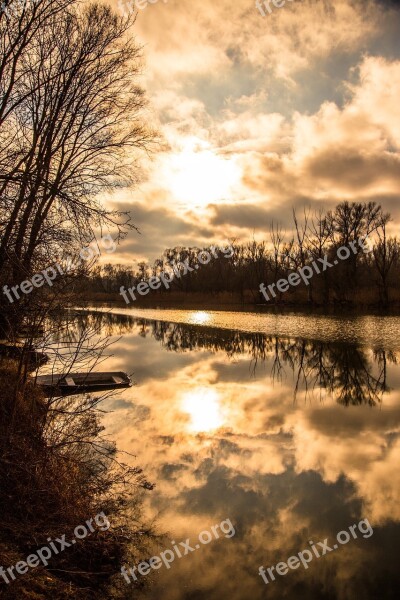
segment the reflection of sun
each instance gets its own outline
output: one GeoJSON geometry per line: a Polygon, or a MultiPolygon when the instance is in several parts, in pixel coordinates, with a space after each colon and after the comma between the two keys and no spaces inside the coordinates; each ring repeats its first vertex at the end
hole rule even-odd
{"type": "Polygon", "coordinates": [[[197,324],[201,325],[206,323],[211,319],[210,314],[204,311],[197,311],[189,316],[189,321],[194,324],[197,324]]]}
{"type": "Polygon", "coordinates": [[[189,427],[190,430],[198,432],[210,431],[219,428],[223,423],[223,419],[220,408],[219,401],[219,395],[214,389],[198,388],[184,394],[182,401],[182,407],[183,411],[189,414],[191,419],[189,427]]]}
{"type": "Polygon", "coordinates": [[[238,184],[241,176],[237,166],[232,160],[228,160],[216,154],[209,144],[196,138],[189,138],[179,153],[172,155],[169,167],[169,172],[166,176],[167,184],[175,198],[180,202],[189,203],[193,206],[204,207],[211,203],[226,199],[234,186],[238,184]]]}

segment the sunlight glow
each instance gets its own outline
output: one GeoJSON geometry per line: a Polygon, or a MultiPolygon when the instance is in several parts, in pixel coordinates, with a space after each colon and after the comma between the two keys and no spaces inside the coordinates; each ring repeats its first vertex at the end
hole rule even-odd
{"type": "Polygon", "coordinates": [[[202,208],[211,203],[222,201],[230,197],[232,188],[239,183],[241,174],[236,164],[231,160],[226,159],[216,154],[210,145],[202,140],[193,137],[188,139],[179,152],[171,157],[169,167],[170,171],[166,174],[167,184],[175,199],[193,208],[197,207],[202,208]]]}
{"type": "Polygon", "coordinates": [[[215,430],[222,426],[224,420],[222,416],[219,401],[219,396],[216,390],[205,388],[198,388],[184,394],[182,401],[182,410],[190,415],[191,421],[189,425],[189,430],[197,432],[202,432],[215,430]]]}
{"type": "Polygon", "coordinates": [[[210,321],[211,317],[206,311],[198,311],[188,316],[189,317],[189,321],[194,324],[202,325],[210,321]]]}

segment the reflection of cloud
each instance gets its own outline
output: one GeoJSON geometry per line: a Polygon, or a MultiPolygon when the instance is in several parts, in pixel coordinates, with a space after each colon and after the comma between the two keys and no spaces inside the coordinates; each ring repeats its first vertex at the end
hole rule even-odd
{"type": "MultiPolygon", "coordinates": [[[[398,443],[395,434],[399,420],[399,394],[387,394],[383,409],[372,411],[367,407],[342,408],[336,405],[320,405],[315,397],[311,405],[302,405],[303,389],[299,389],[298,404],[292,404],[292,386],[289,379],[274,387],[270,381],[271,358],[252,381],[245,355],[234,366],[224,354],[215,355],[184,353],[192,359],[182,364],[180,354],[166,353],[154,341],[147,348],[155,366],[167,359],[170,367],[175,363],[178,368],[161,372],[166,381],[143,380],[139,392],[151,412],[146,421],[140,423],[141,435],[132,439],[130,450],[134,452],[135,439],[148,439],[144,450],[148,464],[152,466],[154,480],[163,479],[163,465],[191,463],[193,467],[182,476],[187,488],[198,489],[216,468],[221,468],[231,477],[242,477],[242,486],[257,493],[260,489],[260,476],[275,476],[286,473],[294,466],[298,477],[302,472],[317,472],[327,486],[336,485],[344,476],[352,482],[353,492],[363,498],[363,505],[372,519],[382,522],[394,515],[400,516],[396,503],[398,480],[391,473],[398,455],[398,443]]],[[[131,427],[122,419],[122,438],[131,439],[131,427]]],[[[140,348],[135,346],[135,354],[146,364],[147,360],[140,348]]],[[[349,352],[340,353],[337,349],[335,357],[348,359],[349,352]]],[[[170,492],[174,497],[177,491],[171,488],[170,492]]]]}
{"type": "Polygon", "coordinates": [[[384,522],[393,519],[400,520],[400,509],[398,505],[398,491],[400,483],[400,476],[396,466],[400,457],[399,407],[387,413],[380,414],[371,422],[366,413],[367,409],[358,409],[356,414],[351,415],[356,409],[350,409],[349,419],[343,417],[337,409],[316,410],[306,414],[296,415],[294,428],[296,463],[297,472],[311,470],[318,471],[326,482],[333,483],[344,475],[353,482],[358,494],[363,500],[365,509],[374,523],[384,522]],[[322,419],[318,418],[321,412],[322,419]]]}
{"type": "MultiPolygon", "coordinates": [[[[151,337],[141,338],[142,326],[132,324],[124,336],[111,368],[134,371],[139,385],[124,392],[125,405],[110,404],[116,410],[105,418],[107,433],[116,438],[120,449],[136,454],[149,479],[158,485],[147,497],[150,515],[159,514],[160,527],[171,532],[171,539],[185,539],[229,517],[237,532],[232,540],[218,540],[160,574],[148,599],[180,600],[194,588],[199,598],[246,600],[264,598],[266,591],[257,571],[259,565],[271,566],[308,547],[308,541],[329,538],[366,516],[376,530],[370,540],[360,539],[313,563],[308,571],[294,571],[267,589],[271,599],[299,599],[299,589],[306,598],[349,600],[374,598],[372,590],[378,589],[383,598],[389,581],[394,581],[398,567],[393,549],[400,541],[400,527],[392,522],[400,519],[397,499],[400,480],[398,476],[400,395],[398,391],[388,393],[379,408],[338,406],[327,394],[323,403],[311,394],[304,403],[304,386],[300,386],[297,403],[293,403],[293,383],[289,374],[282,382],[270,379],[273,356],[266,353],[266,360],[254,374],[250,368],[251,342],[260,341],[260,336],[221,331],[204,328],[170,326],[177,337],[180,332],[185,353],[167,351],[160,330],[167,324],[158,324],[158,341],[151,337]],[[234,338],[240,351],[232,361],[225,350],[232,348],[234,338]],[[145,408],[144,419],[137,419],[139,406],[145,408]],[[194,338],[208,341],[196,346],[194,338]]],[[[316,348],[344,361],[358,352],[373,362],[373,353],[346,345],[343,351],[332,343],[316,348]]],[[[387,359],[387,380],[390,387],[400,388],[399,367],[387,359]]],[[[289,346],[296,352],[296,340],[280,339],[268,346],[269,350],[278,343],[290,359],[289,346]]],[[[312,351],[312,343],[299,340],[298,349],[312,351]]],[[[377,321],[362,319],[364,330],[377,321]]],[[[395,321],[389,320],[396,332],[395,321]]]]}

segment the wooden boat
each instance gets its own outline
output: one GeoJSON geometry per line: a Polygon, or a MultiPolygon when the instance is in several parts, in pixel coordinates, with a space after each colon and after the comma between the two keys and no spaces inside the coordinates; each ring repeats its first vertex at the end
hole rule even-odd
{"type": "Polygon", "coordinates": [[[34,382],[43,389],[46,395],[53,395],[57,394],[64,395],[68,395],[85,392],[90,392],[104,391],[130,387],[133,385],[131,379],[125,372],[90,372],[88,373],[76,373],[60,374],[40,375],[35,378],[34,382]]]}

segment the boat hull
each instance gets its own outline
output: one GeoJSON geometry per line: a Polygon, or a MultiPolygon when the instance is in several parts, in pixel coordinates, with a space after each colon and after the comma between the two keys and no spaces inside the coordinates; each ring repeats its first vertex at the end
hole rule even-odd
{"type": "Polygon", "coordinates": [[[108,372],[104,373],[75,373],[46,375],[38,376],[35,380],[35,384],[41,388],[47,396],[52,395],[69,395],[90,392],[99,392],[120,389],[124,389],[132,386],[131,378],[125,373],[121,372],[108,372]]]}

